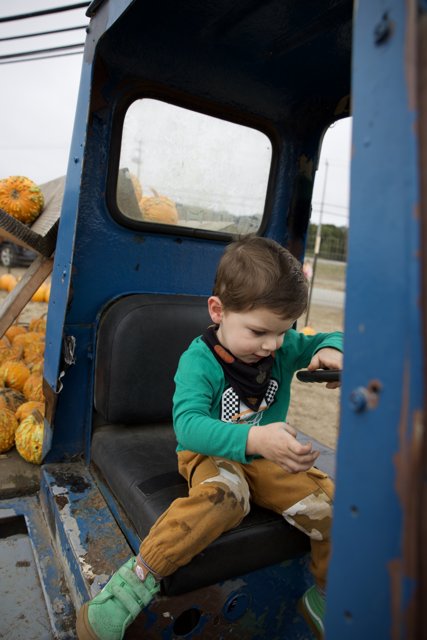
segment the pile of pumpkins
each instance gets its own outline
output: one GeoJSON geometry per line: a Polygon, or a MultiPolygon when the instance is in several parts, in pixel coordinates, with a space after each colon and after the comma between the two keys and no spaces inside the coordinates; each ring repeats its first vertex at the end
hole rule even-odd
{"type": "Polygon", "coordinates": [[[26,461],[36,464],[40,464],[42,459],[42,452],[45,406],[45,400],[43,392],[43,371],[46,325],[46,318],[42,316],[30,321],[29,325],[13,324],[0,339],[0,453],[4,453],[10,450],[15,445],[18,452],[26,461]]]}
{"type": "MultiPolygon", "coordinates": [[[[46,281],[36,290],[31,299],[34,302],[49,302],[50,292],[50,282],[46,281]]],[[[12,273],[5,273],[0,276],[0,290],[3,290],[9,292],[13,290],[17,284],[18,280],[12,273]]]]}

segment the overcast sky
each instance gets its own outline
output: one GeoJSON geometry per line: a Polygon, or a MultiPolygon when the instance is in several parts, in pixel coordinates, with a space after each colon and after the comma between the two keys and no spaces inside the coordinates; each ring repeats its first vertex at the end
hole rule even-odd
{"type": "MultiPolygon", "coordinates": [[[[12,175],[26,175],[39,184],[66,174],[83,55],[62,55],[73,53],[79,50],[74,48],[47,54],[60,53],[61,57],[30,61],[26,58],[42,54],[30,54],[22,61],[11,63],[1,57],[11,54],[72,45],[83,43],[86,35],[84,28],[67,32],[14,40],[2,41],[3,38],[72,27],[81,27],[87,24],[86,8],[34,18],[0,23],[0,81],[2,86],[0,105],[1,130],[0,143],[0,179],[12,175]]],[[[313,198],[313,221],[318,222],[324,192],[322,222],[340,225],[347,224],[349,192],[349,168],[351,133],[350,119],[334,125],[325,137],[313,198]],[[325,182],[325,169],[328,162],[327,178],[325,182]]],[[[0,18],[62,6],[78,4],[78,0],[0,0],[0,18]]]]}

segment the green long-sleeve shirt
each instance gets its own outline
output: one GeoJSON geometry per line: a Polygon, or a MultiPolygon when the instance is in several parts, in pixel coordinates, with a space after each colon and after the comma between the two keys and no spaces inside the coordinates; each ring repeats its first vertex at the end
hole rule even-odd
{"type": "Polygon", "coordinates": [[[195,339],[181,357],[175,377],[176,388],[173,401],[173,421],[178,443],[177,450],[189,450],[211,456],[218,456],[244,463],[250,462],[253,457],[246,455],[246,445],[249,429],[254,425],[262,425],[285,420],[289,406],[291,381],[295,371],[307,367],[315,353],[326,346],[342,350],[342,332],[324,333],[308,336],[291,329],[286,334],[281,348],[276,351],[269,388],[266,395],[267,402],[262,404],[258,412],[251,411],[241,402],[225,378],[223,370],[208,347],[200,337],[195,339]]]}

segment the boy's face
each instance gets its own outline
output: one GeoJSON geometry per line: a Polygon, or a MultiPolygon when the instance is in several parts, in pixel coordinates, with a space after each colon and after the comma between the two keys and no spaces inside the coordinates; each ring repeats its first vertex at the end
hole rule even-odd
{"type": "Polygon", "coordinates": [[[262,308],[241,312],[225,311],[218,297],[212,296],[208,302],[209,312],[214,323],[219,325],[217,336],[220,343],[225,347],[237,358],[246,364],[253,364],[275,352],[282,345],[285,333],[293,324],[296,319],[284,319],[266,308],[262,308]]]}

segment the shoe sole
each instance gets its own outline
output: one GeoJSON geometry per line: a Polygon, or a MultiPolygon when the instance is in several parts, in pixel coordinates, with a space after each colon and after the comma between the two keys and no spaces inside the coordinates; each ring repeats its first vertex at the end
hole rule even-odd
{"type": "Polygon", "coordinates": [[[76,623],[76,628],[78,640],[101,640],[93,631],[90,625],[88,618],[88,603],[85,603],[80,609],[77,616],[76,623]]]}
{"type": "Polygon", "coordinates": [[[324,632],[320,631],[318,627],[315,624],[309,611],[306,607],[302,598],[298,603],[297,608],[298,611],[302,616],[310,628],[316,639],[317,640],[324,640],[324,632]]]}

